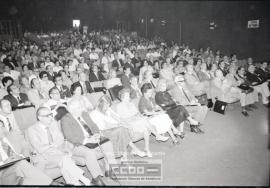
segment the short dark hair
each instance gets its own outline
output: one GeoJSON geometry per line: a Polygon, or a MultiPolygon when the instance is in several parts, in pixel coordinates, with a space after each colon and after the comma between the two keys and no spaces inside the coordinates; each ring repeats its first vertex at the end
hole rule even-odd
{"type": "Polygon", "coordinates": [[[60,77],[61,78],[62,78],[59,70],[59,73],[55,75],[53,79],[54,83],[56,82],[56,79],[60,77]]]}
{"type": "Polygon", "coordinates": [[[39,74],[40,79],[42,79],[45,74],[48,76],[48,73],[45,71],[41,71],[39,74]]]}
{"type": "Polygon", "coordinates": [[[32,78],[30,82],[30,86],[32,89],[34,85],[34,81],[38,79],[39,78],[34,78],[33,79],[32,78]]]}
{"type": "Polygon", "coordinates": [[[146,93],[147,91],[153,88],[151,84],[150,83],[146,83],[142,85],[141,90],[142,94],[146,93]]]}
{"type": "Polygon", "coordinates": [[[59,90],[58,91],[60,90],[58,88],[54,86],[55,87],[52,87],[49,91],[49,96],[51,99],[51,95],[50,97],[51,93],[55,90],[59,90]]]}
{"type": "Polygon", "coordinates": [[[74,95],[74,92],[79,86],[81,89],[83,95],[83,90],[81,84],[78,82],[76,82],[72,84],[70,90],[71,94],[74,95]]]}
{"type": "Polygon", "coordinates": [[[3,86],[6,86],[6,84],[9,80],[13,83],[12,84],[14,83],[14,79],[12,77],[8,76],[7,76],[3,78],[2,77],[2,82],[3,86]]]}

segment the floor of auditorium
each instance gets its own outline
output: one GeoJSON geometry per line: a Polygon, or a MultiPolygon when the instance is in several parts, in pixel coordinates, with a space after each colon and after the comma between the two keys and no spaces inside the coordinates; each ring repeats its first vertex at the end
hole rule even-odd
{"type": "MultiPolygon", "coordinates": [[[[121,185],[169,185],[196,186],[200,185],[205,186],[207,185],[212,186],[243,186],[247,185],[254,186],[264,186],[269,185],[270,150],[267,149],[268,145],[268,112],[267,108],[259,104],[256,105],[260,108],[249,113],[250,117],[244,117],[240,111],[240,103],[227,107],[226,116],[210,111],[202,128],[207,133],[200,135],[196,135],[186,130],[187,136],[182,140],[180,145],[172,146],[171,142],[161,143],[157,143],[153,137],[151,139],[151,148],[154,154],[153,159],[162,159],[162,180],[145,181],[141,180],[133,181],[134,180],[120,181],[121,185]]],[[[136,144],[143,149],[143,140],[136,144]]],[[[137,157],[133,159],[142,159],[137,157]]],[[[116,184],[107,182],[112,185],[116,184]]]]}

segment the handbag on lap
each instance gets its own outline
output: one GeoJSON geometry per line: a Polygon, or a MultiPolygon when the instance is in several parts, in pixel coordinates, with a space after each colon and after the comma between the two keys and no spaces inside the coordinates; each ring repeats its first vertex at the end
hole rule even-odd
{"type": "Polygon", "coordinates": [[[213,108],[213,111],[224,115],[226,110],[227,104],[228,103],[218,100],[216,100],[213,108]]]}

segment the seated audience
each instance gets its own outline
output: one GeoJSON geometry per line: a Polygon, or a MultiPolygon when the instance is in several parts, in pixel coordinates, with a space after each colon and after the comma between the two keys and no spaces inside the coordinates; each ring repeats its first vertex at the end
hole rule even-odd
{"type": "MultiPolygon", "coordinates": [[[[181,136],[182,136],[180,132],[174,126],[171,119],[169,117],[155,102],[153,97],[153,89],[151,84],[150,83],[146,83],[142,86],[141,90],[143,95],[140,99],[139,104],[139,111],[148,118],[149,122],[153,125],[158,134],[161,134],[168,133],[172,139],[172,140],[175,144],[177,141],[175,134],[181,136]]],[[[156,137],[157,141],[158,140],[160,138],[156,137]]]]}
{"type": "Polygon", "coordinates": [[[39,76],[40,80],[40,83],[41,91],[42,89],[44,96],[45,94],[47,99],[48,97],[48,93],[51,88],[54,87],[54,83],[50,80],[48,78],[48,73],[45,71],[41,71],[43,72],[40,72],[39,76]]]}
{"type": "Polygon", "coordinates": [[[211,91],[212,89],[212,96],[221,101],[229,103],[235,102],[240,99],[240,103],[242,108],[242,113],[244,116],[248,116],[248,114],[245,107],[246,105],[246,97],[245,93],[241,92],[241,91],[238,87],[234,87],[232,82],[228,79],[224,77],[222,71],[220,70],[216,70],[216,77],[213,79],[212,84],[211,91]]]}
{"type": "Polygon", "coordinates": [[[69,97],[71,97],[71,93],[70,92],[69,87],[67,87],[67,86],[63,84],[63,80],[60,74],[57,74],[54,78],[55,87],[58,88],[59,92],[60,90],[60,95],[61,99],[71,98],[69,97]]]}
{"type": "Polygon", "coordinates": [[[109,139],[101,135],[98,128],[89,115],[84,109],[80,107],[80,102],[76,99],[71,99],[68,103],[68,111],[70,112],[63,116],[61,120],[61,125],[65,138],[69,141],[75,146],[73,150],[73,155],[79,157],[84,158],[87,167],[93,177],[92,183],[99,185],[105,185],[101,178],[103,174],[97,160],[104,154],[105,160],[105,176],[111,176],[111,170],[110,165],[117,164],[114,153],[112,144],[109,139]]]}
{"type": "Polygon", "coordinates": [[[65,71],[63,70],[59,71],[59,72],[62,78],[63,85],[68,86],[66,87],[70,88],[72,84],[72,80],[71,82],[70,77],[69,79],[65,71]]]}
{"type": "Polygon", "coordinates": [[[48,94],[44,92],[41,88],[41,86],[40,82],[38,78],[34,78],[32,79],[30,84],[31,88],[27,93],[28,98],[31,103],[37,108],[41,105],[48,100],[48,94]]]}
{"type": "Polygon", "coordinates": [[[131,71],[130,67],[125,67],[123,68],[124,74],[122,74],[121,79],[122,84],[124,88],[130,88],[130,78],[134,76],[131,72],[131,71]]]}
{"type": "Polygon", "coordinates": [[[187,119],[190,123],[191,131],[197,133],[202,133],[204,132],[197,127],[200,125],[199,122],[193,119],[185,108],[181,105],[177,105],[176,103],[170,94],[166,91],[167,87],[166,84],[166,80],[161,79],[158,83],[157,92],[155,96],[155,101],[162,109],[166,111],[166,112],[172,120],[175,127],[179,127],[181,133],[184,132],[184,123],[187,119]]]}
{"type": "Polygon", "coordinates": [[[247,74],[246,72],[247,79],[251,84],[252,87],[259,93],[261,93],[262,97],[262,103],[266,106],[268,107],[269,105],[269,100],[268,98],[270,94],[267,81],[262,80],[255,72],[255,67],[254,65],[250,65],[249,64],[247,74]]]}
{"type": "Polygon", "coordinates": [[[71,88],[71,92],[72,96],[71,99],[75,99],[79,100],[81,104],[81,108],[85,110],[83,111],[90,112],[94,108],[92,104],[90,102],[84,94],[83,96],[83,92],[82,87],[80,83],[76,82],[77,83],[72,84],[71,88]]]}
{"type": "Polygon", "coordinates": [[[86,80],[86,76],[85,73],[81,72],[79,75],[79,81],[74,83],[75,85],[75,83],[81,85],[82,90],[83,94],[90,93],[94,92],[94,91],[89,81],[86,80]]]}
{"type": "Polygon", "coordinates": [[[26,146],[21,143],[26,141],[20,139],[24,137],[19,137],[15,135],[10,134],[6,129],[2,121],[0,119],[0,164],[2,165],[18,160],[15,164],[12,165],[5,168],[1,169],[0,174],[0,185],[38,185],[49,185],[52,183],[52,179],[24,159],[26,150],[26,146]]]}
{"type": "Polygon", "coordinates": [[[98,66],[97,65],[93,65],[90,71],[89,77],[89,81],[92,82],[100,81],[105,80],[104,76],[102,75],[101,71],[98,70],[98,66]]]}
{"type": "Polygon", "coordinates": [[[186,109],[191,115],[194,119],[201,123],[203,123],[206,117],[208,110],[209,109],[205,106],[202,106],[195,97],[189,90],[188,87],[187,87],[183,76],[176,76],[175,79],[176,84],[174,88],[173,88],[168,91],[171,95],[174,100],[179,104],[185,107],[186,109]]]}
{"type": "Polygon", "coordinates": [[[20,92],[19,88],[15,85],[9,85],[7,89],[8,95],[4,96],[4,99],[8,100],[11,104],[12,110],[20,109],[23,108],[31,106],[31,102],[28,100],[28,96],[25,94],[20,92]]]}
{"type": "Polygon", "coordinates": [[[185,75],[185,78],[188,89],[189,88],[193,95],[198,96],[203,95],[201,94],[206,94],[208,99],[208,106],[210,109],[213,105],[211,97],[210,89],[210,85],[208,81],[200,81],[200,80],[193,68],[193,65],[188,64],[186,67],[187,71],[185,75]]]}
{"type": "Polygon", "coordinates": [[[52,112],[48,108],[44,107],[40,107],[37,111],[37,116],[38,122],[28,128],[27,131],[28,138],[35,152],[41,156],[36,162],[39,167],[43,172],[47,168],[57,168],[61,173],[67,184],[78,185],[90,185],[90,180],[83,175],[84,171],[77,167],[75,163],[71,157],[72,153],[73,146],[65,141],[59,125],[53,118],[52,112]]]}
{"type": "Polygon", "coordinates": [[[104,96],[100,98],[96,109],[89,114],[91,118],[96,124],[103,135],[107,137],[112,141],[116,155],[117,156],[122,156],[123,161],[127,160],[127,147],[130,146],[132,150],[132,153],[140,153],[137,155],[142,155],[142,151],[141,151],[133,144],[131,135],[129,133],[128,129],[125,124],[125,123],[121,121],[121,119],[111,108],[112,102],[108,96],[104,95],[104,96]]]}
{"type": "Polygon", "coordinates": [[[27,94],[27,92],[31,89],[30,84],[28,77],[24,76],[21,76],[19,80],[20,85],[20,89],[19,87],[21,93],[27,94]]]}

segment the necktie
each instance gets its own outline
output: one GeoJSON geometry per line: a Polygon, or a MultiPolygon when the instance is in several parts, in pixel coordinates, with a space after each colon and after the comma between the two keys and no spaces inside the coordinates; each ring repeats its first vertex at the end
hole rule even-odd
{"type": "Polygon", "coordinates": [[[4,151],[5,152],[6,152],[7,157],[15,156],[16,155],[14,151],[12,149],[7,143],[2,140],[1,145],[2,143],[2,147],[4,151]]]}
{"type": "Polygon", "coordinates": [[[155,88],[156,88],[151,79],[150,82],[154,89],[155,88]]]}
{"type": "Polygon", "coordinates": [[[19,104],[23,103],[22,102],[19,96],[17,98],[19,104]]]}
{"type": "Polygon", "coordinates": [[[189,99],[187,94],[182,87],[182,91],[186,98],[187,98],[188,102],[190,102],[190,99],[189,99]]]}
{"type": "Polygon", "coordinates": [[[90,136],[93,135],[92,131],[91,130],[86,124],[86,122],[85,124],[79,116],[78,119],[78,120],[85,130],[90,136]]]}
{"type": "Polygon", "coordinates": [[[11,131],[12,129],[12,127],[8,117],[6,119],[8,123],[8,131],[11,131]]]}
{"type": "Polygon", "coordinates": [[[48,126],[47,128],[46,126],[46,130],[48,137],[49,144],[52,144],[53,142],[53,138],[51,133],[48,126]]]}

